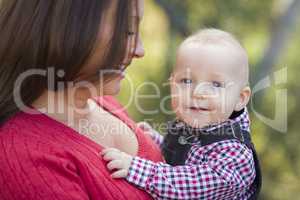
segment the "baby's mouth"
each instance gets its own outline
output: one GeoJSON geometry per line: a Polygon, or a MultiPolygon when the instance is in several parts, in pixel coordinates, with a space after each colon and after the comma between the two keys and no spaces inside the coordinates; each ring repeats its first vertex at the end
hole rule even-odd
{"type": "Polygon", "coordinates": [[[191,106],[190,108],[189,106],[189,109],[195,112],[207,112],[212,111],[208,108],[204,107],[191,106]]]}

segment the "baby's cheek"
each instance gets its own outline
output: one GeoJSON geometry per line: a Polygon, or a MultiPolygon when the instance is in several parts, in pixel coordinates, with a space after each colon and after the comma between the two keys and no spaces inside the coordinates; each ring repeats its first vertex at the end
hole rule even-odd
{"type": "Polygon", "coordinates": [[[224,101],[221,97],[220,99],[220,96],[213,96],[215,97],[211,97],[209,100],[209,107],[211,110],[215,110],[215,112],[219,112],[221,111],[223,106],[224,106],[224,101]]]}
{"type": "Polygon", "coordinates": [[[180,98],[177,97],[175,98],[176,97],[172,98],[171,103],[173,112],[177,115],[175,116],[181,116],[183,112],[182,100],[181,102],[180,98]]]}
{"type": "Polygon", "coordinates": [[[211,120],[215,122],[215,123],[223,121],[227,119],[227,116],[231,116],[227,113],[231,113],[232,107],[231,105],[227,104],[227,103],[224,99],[218,98],[211,100],[211,108],[213,111],[210,116],[211,120]]]}
{"type": "Polygon", "coordinates": [[[176,93],[172,93],[172,101],[175,103],[173,103],[176,107],[179,106],[189,105],[190,97],[187,93],[183,91],[177,90],[177,92],[176,93]]]}
{"type": "Polygon", "coordinates": [[[220,121],[224,121],[228,119],[234,110],[234,105],[233,98],[227,98],[223,100],[219,100],[215,105],[216,105],[214,116],[213,118],[218,119],[220,121]]]}
{"type": "Polygon", "coordinates": [[[228,114],[227,113],[221,112],[214,112],[216,113],[212,114],[210,118],[211,118],[211,122],[214,123],[221,123],[225,121],[230,117],[226,115],[228,114]]]}

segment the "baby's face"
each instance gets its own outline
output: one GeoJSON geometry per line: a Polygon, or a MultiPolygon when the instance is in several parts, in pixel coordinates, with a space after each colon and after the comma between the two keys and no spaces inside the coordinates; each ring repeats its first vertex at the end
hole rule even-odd
{"type": "Polygon", "coordinates": [[[176,65],[171,77],[171,85],[172,107],[178,118],[184,121],[192,127],[200,128],[207,125],[223,122],[228,119],[234,110],[240,110],[239,103],[243,95],[241,93],[244,88],[245,79],[247,79],[247,75],[242,66],[246,60],[243,59],[238,51],[232,47],[212,45],[201,45],[192,43],[188,43],[181,46],[177,53],[176,65]]]}

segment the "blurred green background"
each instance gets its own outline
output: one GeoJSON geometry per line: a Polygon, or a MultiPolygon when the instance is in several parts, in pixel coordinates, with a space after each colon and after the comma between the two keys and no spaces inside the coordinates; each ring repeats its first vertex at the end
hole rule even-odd
{"type": "Polygon", "coordinates": [[[174,64],[175,56],[175,51],[178,45],[185,37],[201,28],[207,28],[212,27],[222,29],[232,33],[239,39],[248,52],[250,61],[251,79],[252,88],[256,87],[261,79],[268,77],[271,81],[271,86],[254,93],[249,108],[252,122],[251,126],[253,139],[260,157],[263,173],[263,186],[261,199],[288,200],[300,199],[300,143],[300,136],[299,131],[300,125],[297,121],[300,117],[297,103],[300,99],[298,79],[300,75],[297,67],[300,63],[300,13],[300,0],[209,0],[145,0],[145,15],[141,27],[141,31],[146,53],[145,57],[134,62],[127,71],[127,76],[130,81],[124,80],[122,84],[122,89],[118,98],[126,107],[135,121],[147,121],[154,125],[164,122],[174,117],[172,113],[166,112],[161,108],[170,109],[168,96],[169,92],[167,81],[174,64]],[[278,72],[280,80],[273,75],[278,72]],[[158,85],[159,89],[155,88],[153,84],[158,85]]]}

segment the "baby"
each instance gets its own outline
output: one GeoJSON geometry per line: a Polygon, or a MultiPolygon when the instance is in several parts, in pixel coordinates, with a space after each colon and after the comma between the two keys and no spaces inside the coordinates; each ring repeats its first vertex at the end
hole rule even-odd
{"type": "Polygon", "coordinates": [[[150,194],[156,199],[201,199],[210,200],[257,199],[261,184],[261,178],[258,160],[250,136],[249,121],[246,106],[249,100],[251,93],[248,83],[249,76],[248,59],[246,52],[237,40],[229,33],[215,29],[204,29],[186,39],[180,46],[177,53],[176,64],[170,79],[171,85],[172,107],[176,115],[176,119],[168,123],[168,133],[164,139],[148,126],[143,128],[151,134],[153,139],[161,146],[163,154],[167,163],[156,163],[137,156],[132,156],[113,148],[104,149],[101,156],[108,162],[107,167],[112,173],[112,178],[125,178],[129,182],[136,185],[150,194]]]}

